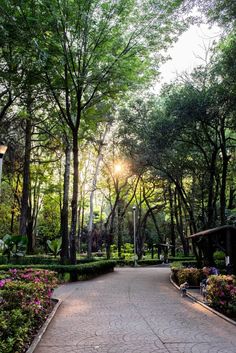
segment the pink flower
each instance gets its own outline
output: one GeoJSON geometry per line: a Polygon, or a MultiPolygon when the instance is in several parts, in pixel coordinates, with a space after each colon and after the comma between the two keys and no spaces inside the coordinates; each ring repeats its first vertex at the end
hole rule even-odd
{"type": "Polygon", "coordinates": [[[17,269],[10,269],[9,272],[15,276],[17,273],[17,269]]]}
{"type": "Polygon", "coordinates": [[[0,288],[3,288],[6,282],[6,280],[2,279],[4,280],[0,280],[0,288]]]}
{"type": "Polygon", "coordinates": [[[36,299],[35,298],[34,304],[40,306],[41,304],[40,300],[36,299]]]}

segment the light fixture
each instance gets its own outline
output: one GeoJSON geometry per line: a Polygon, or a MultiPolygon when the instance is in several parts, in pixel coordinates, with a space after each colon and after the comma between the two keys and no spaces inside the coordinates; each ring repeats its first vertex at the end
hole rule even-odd
{"type": "Polygon", "coordinates": [[[7,150],[7,146],[5,145],[1,145],[0,143],[0,158],[2,158],[6,152],[7,150]]]}

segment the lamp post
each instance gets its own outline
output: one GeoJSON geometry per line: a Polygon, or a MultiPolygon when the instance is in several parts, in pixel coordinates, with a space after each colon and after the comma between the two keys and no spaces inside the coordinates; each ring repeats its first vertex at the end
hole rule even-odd
{"type": "Polygon", "coordinates": [[[134,237],[134,267],[138,266],[137,265],[136,260],[136,255],[137,257],[136,252],[136,206],[133,206],[133,221],[134,235],[133,233],[134,237]]]}
{"type": "Polygon", "coordinates": [[[3,157],[7,150],[7,146],[5,145],[0,145],[0,196],[1,194],[1,183],[2,171],[3,157]]]}

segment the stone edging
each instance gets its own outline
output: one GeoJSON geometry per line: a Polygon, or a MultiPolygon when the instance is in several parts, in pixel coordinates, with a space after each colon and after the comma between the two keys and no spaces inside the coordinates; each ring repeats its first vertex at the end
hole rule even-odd
{"type": "Polygon", "coordinates": [[[58,309],[62,302],[62,300],[53,298],[52,300],[57,302],[56,303],[52,311],[49,315],[47,319],[40,329],[30,346],[26,352],[27,353],[33,353],[39,343],[47,328],[56,313],[57,309],[58,309]]]}
{"type": "MultiPolygon", "coordinates": [[[[236,326],[236,322],[235,321],[220,313],[207,305],[200,301],[195,297],[189,293],[187,292],[186,294],[190,299],[199,304],[216,315],[220,317],[226,321],[236,326]]],[[[173,286],[178,290],[181,288],[173,281],[171,274],[170,276],[170,281],[173,286]]]]}

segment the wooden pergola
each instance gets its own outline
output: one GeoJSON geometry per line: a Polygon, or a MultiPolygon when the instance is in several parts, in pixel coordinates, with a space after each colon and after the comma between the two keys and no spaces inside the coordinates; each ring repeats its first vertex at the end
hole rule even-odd
{"type": "Polygon", "coordinates": [[[214,265],[213,255],[215,251],[220,250],[224,252],[228,262],[228,266],[232,268],[233,271],[236,275],[236,227],[228,225],[207,230],[196,233],[188,237],[188,239],[192,240],[193,250],[198,262],[200,266],[207,265],[214,265]]]}

